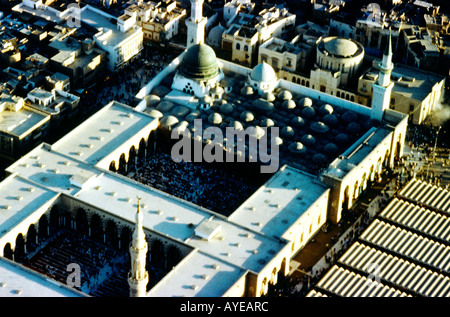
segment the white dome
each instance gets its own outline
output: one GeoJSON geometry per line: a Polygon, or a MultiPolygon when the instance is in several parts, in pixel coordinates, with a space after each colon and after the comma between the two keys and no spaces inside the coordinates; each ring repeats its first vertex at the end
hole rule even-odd
{"type": "Polygon", "coordinates": [[[341,57],[350,57],[356,54],[358,50],[358,47],[352,40],[343,38],[336,38],[331,40],[324,45],[325,49],[331,54],[341,57]]]}
{"type": "Polygon", "coordinates": [[[207,43],[212,46],[220,46],[222,39],[222,35],[225,30],[226,32],[226,28],[219,24],[211,29],[208,35],[207,39],[207,43]]]}
{"type": "Polygon", "coordinates": [[[251,79],[255,81],[262,82],[268,82],[272,81],[276,78],[276,74],[273,68],[268,64],[264,62],[262,62],[254,67],[250,75],[251,79]]]}

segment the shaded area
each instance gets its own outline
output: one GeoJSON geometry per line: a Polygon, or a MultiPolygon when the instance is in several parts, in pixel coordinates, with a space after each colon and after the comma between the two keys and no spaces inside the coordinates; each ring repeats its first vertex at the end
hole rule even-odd
{"type": "Polygon", "coordinates": [[[271,175],[252,173],[247,164],[231,163],[201,163],[183,162],[177,163],[173,161],[171,156],[161,151],[157,151],[148,158],[139,161],[133,174],[132,178],[137,181],[221,214],[228,216],[260,187],[271,175]],[[252,177],[248,177],[248,173],[253,174],[252,177]]]}

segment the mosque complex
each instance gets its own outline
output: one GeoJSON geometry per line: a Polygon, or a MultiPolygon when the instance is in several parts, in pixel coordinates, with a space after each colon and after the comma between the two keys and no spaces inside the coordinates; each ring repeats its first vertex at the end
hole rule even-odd
{"type": "MultiPolygon", "coordinates": [[[[328,221],[337,225],[345,212],[351,208],[370,183],[380,178],[383,171],[390,168],[403,152],[408,116],[389,108],[391,90],[392,48],[388,44],[381,60],[371,108],[278,77],[270,65],[263,62],[251,69],[216,57],[214,50],[204,42],[206,18],[202,16],[202,0],[192,0],[191,16],[187,21],[188,32],[187,49],[151,80],[135,97],[140,101],[134,108],[116,101],[111,102],[53,145],[41,144],[7,168],[7,177],[0,185],[0,250],[5,258],[0,258],[0,276],[0,293],[18,289],[32,296],[44,291],[57,296],[206,296],[236,296],[257,297],[267,294],[269,284],[276,284],[279,277],[288,275],[290,261],[328,221]],[[141,183],[135,171],[145,169],[141,161],[161,151],[167,154],[177,141],[173,136],[189,133],[203,150],[207,146],[240,159],[242,163],[223,163],[243,168],[242,176],[255,182],[247,196],[221,210],[198,204],[182,188],[187,185],[170,183],[169,189],[141,183]],[[82,285],[76,289],[47,283],[48,276],[65,284],[65,277],[55,272],[73,262],[81,261],[83,250],[73,245],[82,239],[93,240],[91,253],[99,242],[106,245],[95,263],[84,263],[85,267],[98,266],[82,277],[82,285]],[[227,128],[247,133],[249,138],[226,143],[211,139],[194,139],[211,127],[219,128],[225,137],[227,128]],[[270,155],[270,162],[250,162],[251,138],[266,141],[267,148],[276,148],[279,155],[270,155]],[[46,247],[55,235],[62,235],[67,246],[55,245],[52,251],[46,247]],[[273,173],[261,176],[256,167],[267,164],[278,167],[273,173]],[[22,277],[19,287],[12,282],[18,276],[22,277]],[[203,131],[196,131],[198,119],[203,131]],[[120,289],[121,293],[112,293],[113,288],[120,289]],[[40,285],[31,289],[31,282],[40,285]],[[246,146],[237,146],[241,140],[246,146]]],[[[342,76],[351,76],[361,61],[362,47],[347,39],[331,39],[321,48],[329,51],[319,59],[319,65],[334,57],[346,68],[342,76]]],[[[225,200],[213,191],[206,194],[210,200],[225,200]]]]}

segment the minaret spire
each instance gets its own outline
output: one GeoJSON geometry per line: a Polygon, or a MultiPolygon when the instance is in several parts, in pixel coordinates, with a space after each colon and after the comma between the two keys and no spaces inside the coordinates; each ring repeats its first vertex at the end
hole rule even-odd
{"type": "Polygon", "coordinates": [[[136,222],[131,244],[130,246],[131,268],[128,278],[128,282],[130,287],[130,297],[138,297],[145,296],[148,279],[148,273],[146,270],[146,256],[148,249],[148,245],[145,238],[145,234],[143,228],[143,214],[140,209],[141,207],[141,198],[137,197],[138,202],[137,207],[137,211],[135,217],[136,222]]]}
{"type": "Polygon", "coordinates": [[[387,44],[385,48],[382,61],[379,66],[380,68],[380,75],[378,81],[379,85],[386,87],[388,86],[390,82],[390,78],[393,67],[392,58],[392,46],[391,31],[389,31],[388,43],[387,44]]]}
{"type": "Polygon", "coordinates": [[[391,92],[395,84],[391,80],[391,73],[394,67],[392,60],[392,47],[391,30],[389,30],[388,42],[385,48],[382,60],[379,64],[379,73],[378,80],[373,84],[372,107],[371,118],[377,120],[381,121],[383,119],[384,111],[389,108],[391,100],[391,92]]]}
{"type": "Polygon", "coordinates": [[[205,42],[205,27],[207,22],[207,18],[203,16],[202,10],[203,6],[203,0],[190,0],[191,4],[191,16],[186,20],[187,32],[187,38],[186,49],[193,45],[199,44],[205,42]]]}

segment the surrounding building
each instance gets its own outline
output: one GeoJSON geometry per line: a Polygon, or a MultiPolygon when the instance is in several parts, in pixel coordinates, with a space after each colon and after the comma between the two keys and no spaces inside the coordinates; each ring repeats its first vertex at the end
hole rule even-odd
{"type": "Polygon", "coordinates": [[[353,243],[316,285],[306,296],[310,297],[331,296],[357,297],[361,296],[370,297],[388,297],[392,296],[409,297],[423,296],[428,297],[448,297],[450,282],[448,275],[450,269],[448,261],[450,254],[450,249],[448,245],[450,193],[442,188],[414,178],[388,204],[362,233],[357,242],[353,243]],[[376,279],[372,277],[375,271],[376,279]]]}
{"type": "Polygon", "coordinates": [[[146,41],[152,41],[159,42],[170,41],[175,35],[179,34],[180,25],[186,16],[186,10],[178,5],[176,1],[170,0],[164,0],[157,3],[150,1],[146,2],[140,1],[133,2],[125,9],[124,13],[130,15],[130,16],[137,12],[137,25],[142,27],[144,39],[146,41]]]}
{"type": "Polygon", "coordinates": [[[0,145],[0,157],[4,160],[12,162],[27,152],[32,148],[42,142],[43,138],[49,131],[50,115],[42,111],[27,106],[23,98],[16,96],[3,93],[0,96],[0,112],[1,116],[0,127],[0,136],[1,140],[0,145]]]}
{"type": "Polygon", "coordinates": [[[115,71],[122,68],[129,63],[138,57],[143,47],[143,33],[142,28],[136,24],[137,18],[137,11],[131,15],[125,14],[117,18],[91,6],[87,5],[80,10],[80,17],[81,21],[97,29],[98,33],[94,35],[94,42],[98,47],[107,53],[107,59],[106,68],[110,71],[115,71]]]}
{"type": "MultiPolygon", "coordinates": [[[[446,78],[438,74],[420,70],[406,65],[396,64],[393,69],[391,78],[394,85],[392,89],[390,104],[390,108],[409,115],[409,121],[415,124],[422,124],[438,103],[442,101],[445,86],[446,78]]],[[[363,73],[359,79],[358,86],[358,95],[367,98],[361,102],[367,102],[373,98],[373,85],[379,77],[378,73],[380,69],[376,59],[372,67],[363,73]]]]}
{"type": "Polygon", "coordinates": [[[205,36],[207,20],[202,14],[203,10],[203,0],[191,0],[191,6],[190,10],[191,14],[189,18],[186,21],[187,30],[187,34],[186,49],[193,45],[199,44],[205,42],[205,36]]]}
{"type": "Polygon", "coordinates": [[[258,47],[271,37],[282,37],[282,35],[294,29],[296,15],[288,12],[288,10],[281,6],[274,6],[262,10],[257,14],[249,14],[240,12],[227,22],[227,30],[222,35],[222,43],[221,48],[225,51],[231,52],[231,60],[247,66],[254,66],[258,59],[258,47]]]}
{"type": "MultiPolygon", "coordinates": [[[[80,25],[69,27],[72,11],[63,3],[60,11],[43,0],[24,0],[12,9],[28,23],[8,21],[0,34],[3,40],[0,55],[5,80],[0,87],[0,159],[10,162],[0,186],[0,295],[54,296],[209,297],[257,297],[267,295],[270,286],[289,274],[291,261],[328,224],[338,225],[366,192],[403,157],[408,123],[422,124],[442,96],[446,79],[428,70],[442,62],[448,22],[437,6],[421,1],[384,1],[390,13],[368,5],[354,26],[346,23],[340,14],[347,1],[312,1],[312,12],[323,26],[308,21],[295,27],[296,17],[283,5],[257,4],[247,0],[233,0],[223,5],[223,22],[216,24],[219,13],[200,0],[190,0],[190,10],[182,9],[176,1],[145,2],[140,0],[122,4],[112,0],[98,2],[108,10],[97,9],[92,3],[78,7],[80,25]],[[72,93],[97,84],[106,74],[114,76],[139,57],[145,40],[165,44],[181,33],[183,19],[187,29],[185,50],[139,89],[132,106],[112,100],[53,144],[43,142],[45,136],[59,130],[79,109],[83,98],[72,93]],[[79,262],[84,266],[80,276],[70,282],[67,278],[68,267],[79,262]]],[[[307,296],[448,296],[449,282],[448,218],[449,192],[413,178],[386,207],[307,296]],[[369,258],[382,269],[381,282],[370,286],[369,258]]]]}
{"type": "Polygon", "coordinates": [[[310,75],[311,87],[330,94],[335,93],[338,88],[347,87],[350,82],[356,79],[361,70],[364,56],[364,49],[362,45],[356,41],[349,39],[334,37],[325,37],[317,45],[316,59],[315,66],[310,75]]]}
{"type": "Polygon", "coordinates": [[[83,87],[88,87],[94,84],[100,79],[104,72],[106,67],[107,57],[107,52],[94,47],[94,40],[88,38],[81,42],[69,36],[65,36],[64,38],[56,39],[47,46],[54,55],[50,58],[51,68],[70,77],[70,84],[73,89],[79,89],[83,87]]]}

